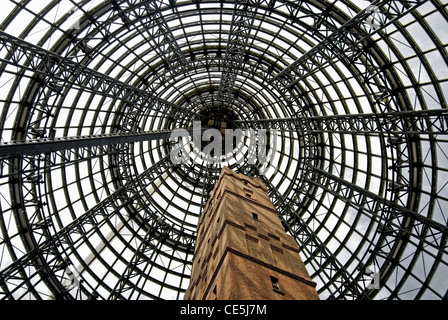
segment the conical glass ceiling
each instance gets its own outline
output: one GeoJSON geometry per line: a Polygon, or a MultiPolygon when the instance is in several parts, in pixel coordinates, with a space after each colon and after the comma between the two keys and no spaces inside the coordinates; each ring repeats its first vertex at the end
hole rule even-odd
{"type": "Polygon", "coordinates": [[[447,299],[448,269],[448,111],[448,1],[318,1],[254,0],[220,1],[194,0],[3,0],[0,23],[0,299],[182,299],[189,282],[198,218],[222,167],[263,178],[286,231],[296,239],[304,261],[322,299],[447,299]],[[230,156],[204,158],[209,141],[195,141],[192,136],[173,138],[173,132],[190,132],[196,122],[207,128],[241,130],[246,133],[240,144],[230,147],[230,156]],[[266,158],[250,157],[254,140],[267,142],[266,158]],[[180,144],[183,148],[182,161],[174,157],[180,144]]]}

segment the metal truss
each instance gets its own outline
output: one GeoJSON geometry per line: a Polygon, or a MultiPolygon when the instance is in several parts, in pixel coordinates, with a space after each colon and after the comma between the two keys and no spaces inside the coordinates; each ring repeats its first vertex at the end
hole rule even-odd
{"type": "MultiPolygon", "coordinates": [[[[143,90],[83,66],[67,58],[58,55],[53,52],[48,51],[0,31],[0,50],[6,50],[8,53],[8,60],[2,59],[1,61],[36,73],[35,80],[35,85],[40,92],[42,92],[47,89],[60,93],[66,88],[74,86],[98,95],[116,99],[124,103],[127,109],[125,109],[128,113],[141,114],[144,110],[151,109],[169,113],[174,110],[179,111],[186,117],[196,116],[199,120],[201,116],[194,113],[173,103],[157,97],[150,91],[143,90]]],[[[51,113],[51,109],[48,105],[45,113],[51,113]]],[[[40,96],[39,92],[35,92],[35,96],[40,96]]],[[[29,105],[36,101],[27,101],[29,105]]]]}
{"type": "Polygon", "coordinates": [[[304,79],[311,74],[323,68],[333,60],[338,58],[342,60],[346,59],[350,63],[359,58],[359,55],[366,54],[367,47],[369,39],[383,29],[419,7],[427,1],[393,1],[377,0],[372,2],[371,6],[361,11],[309,51],[279,73],[273,76],[272,81],[279,81],[288,88],[293,86],[304,79]]]}
{"type": "Polygon", "coordinates": [[[255,129],[277,129],[283,132],[290,131],[325,133],[356,134],[368,135],[373,134],[397,135],[430,134],[443,135],[448,133],[448,111],[444,109],[436,110],[409,111],[372,114],[326,115],[328,116],[312,116],[304,118],[299,118],[268,119],[245,121],[234,121],[232,122],[236,127],[244,129],[254,128],[255,129]]]}
{"type": "MultiPolygon", "coordinates": [[[[45,217],[43,210],[45,204],[41,203],[37,194],[32,194],[30,190],[28,194],[21,197],[29,204],[24,204],[22,212],[24,216],[22,220],[27,222],[27,226],[30,239],[37,239],[37,243],[24,255],[1,271],[1,287],[3,291],[0,295],[2,299],[9,299],[17,290],[30,285],[30,279],[41,276],[49,285],[56,298],[70,299],[71,295],[61,285],[60,278],[67,278],[66,274],[70,261],[63,257],[71,251],[74,245],[124,210],[129,211],[131,215],[141,211],[145,212],[147,208],[142,203],[142,189],[148,186],[161,176],[168,164],[168,156],[133,179],[128,184],[121,187],[71,223],[61,229],[56,234],[51,234],[51,226],[45,222],[51,220],[50,216],[45,217]],[[26,216],[26,209],[35,208],[34,214],[26,216]]],[[[185,245],[192,250],[192,239],[187,235],[175,229],[166,230],[166,224],[160,224],[158,215],[153,212],[147,212],[140,217],[148,229],[148,234],[156,235],[160,233],[169,238],[176,244],[180,241],[185,241],[185,245]]],[[[95,295],[93,291],[88,292],[89,288],[84,288],[87,292],[87,296],[95,295]]],[[[40,181],[30,181],[31,187],[40,181]]],[[[27,186],[22,182],[20,186],[27,186]]]]}
{"type": "MultiPolygon", "coordinates": [[[[57,236],[51,235],[52,226],[50,214],[44,212],[47,204],[42,201],[38,187],[42,182],[43,176],[39,169],[39,160],[45,161],[45,158],[32,158],[15,158],[10,160],[12,164],[11,169],[17,171],[10,173],[14,189],[15,198],[19,201],[18,206],[22,208],[16,212],[19,221],[23,221],[21,228],[24,235],[28,240],[28,250],[26,254],[16,260],[1,272],[2,299],[10,299],[15,292],[30,286],[30,279],[36,277],[37,282],[40,276],[46,283],[49,276],[54,277],[48,284],[55,298],[70,299],[70,295],[57,278],[64,278],[68,263],[62,256],[58,246],[67,234],[79,232],[79,228],[86,228],[86,224],[96,220],[94,215],[105,213],[99,210],[101,205],[81,218],[75,221],[69,226],[59,231],[57,236]],[[21,174],[28,171],[28,174],[21,174]]],[[[120,199],[120,195],[125,189],[121,189],[102,203],[107,206],[120,199]]],[[[37,291],[33,293],[38,297],[37,291]]]]}
{"type": "MultiPolygon", "coordinates": [[[[0,144],[0,157],[8,157],[20,155],[31,155],[48,153],[81,148],[97,147],[121,144],[130,144],[138,142],[153,140],[164,140],[169,139],[174,130],[159,130],[161,131],[145,132],[125,132],[106,134],[87,136],[74,137],[46,138],[6,143],[0,144]]],[[[192,129],[188,129],[187,133],[192,133],[192,129]]]]}
{"type": "MultiPolygon", "coordinates": [[[[375,263],[379,270],[379,281],[385,281],[392,271],[390,264],[396,263],[404,244],[414,238],[419,245],[427,248],[431,247],[448,254],[448,226],[439,223],[429,218],[423,216],[395,202],[382,197],[314,166],[310,165],[309,168],[314,174],[312,179],[306,177],[305,182],[314,185],[327,191],[351,205],[378,222],[377,232],[385,238],[384,242],[378,241],[376,246],[370,250],[371,255],[364,265],[375,263]],[[385,261],[378,262],[378,258],[385,261]]],[[[333,294],[334,299],[352,295],[351,282],[346,282],[347,288],[342,288],[341,291],[333,294]]],[[[365,282],[363,271],[361,266],[357,269],[358,275],[351,275],[347,278],[354,282],[365,282]]],[[[373,288],[367,288],[354,298],[365,298],[374,293],[373,288]]],[[[393,183],[390,188],[397,188],[393,183]]]]}
{"type": "Polygon", "coordinates": [[[169,236],[169,231],[173,227],[165,222],[159,216],[159,220],[154,220],[152,228],[145,236],[136,251],[135,255],[133,256],[111,294],[108,300],[126,299],[127,300],[132,299],[133,294],[141,284],[139,283],[142,279],[142,274],[145,274],[150,263],[155,257],[156,252],[161,249],[161,247],[169,236]],[[156,234],[156,230],[160,230],[159,234],[156,234]],[[129,291],[131,291],[129,294],[125,294],[129,291]],[[132,282],[135,278],[136,280],[132,282]]]}
{"type": "Polygon", "coordinates": [[[161,6],[164,5],[163,1],[156,1],[127,0],[125,1],[113,1],[114,10],[120,12],[126,24],[134,19],[139,20],[148,38],[148,41],[152,42],[159,55],[163,58],[165,66],[171,76],[174,77],[184,72],[187,60],[171,31],[161,11],[161,6]],[[146,20],[141,18],[146,16],[146,20]]]}
{"type": "MultiPolygon", "coordinates": [[[[385,3],[393,6],[387,8],[386,12],[392,11],[392,20],[380,19],[377,25],[372,26],[372,12],[378,13],[381,3],[375,3],[364,11],[369,14],[364,18],[362,12],[357,15],[322,42],[274,77],[270,82],[278,87],[284,86],[283,92],[293,91],[296,85],[314,72],[322,70],[334,59],[346,61],[348,65],[356,66],[364,73],[359,77],[370,93],[372,104],[378,106],[379,113],[373,114],[363,114],[360,118],[356,115],[316,116],[310,116],[285,119],[273,119],[253,121],[249,126],[263,127],[302,132],[306,134],[325,134],[378,135],[388,137],[387,142],[383,143],[383,153],[386,154],[384,147],[389,147],[393,156],[391,170],[391,185],[400,186],[391,189],[390,200],[403,202],[402,198],[408,201],[402,205],[408,208],[415,208],[418,197],[418,191],[403,187],[409,185],[418,185],[422,179],[418,173],[407,176],[403,173],[407,167],[410,172],[418,172],[418,164],[422,161],[414,156],[418,153],[419,146],[415,143],[417,134],[446,134],[447,120],[445,110],[414,112],[397,112],[398,107],[394,108],[391,102],[394,98],[394,93],[401,91],[392,81],[384,76],[383,66],[377,64],[369,53],[367,41],[369,34],[378,32],[418,7],[422,3],[412,2],[413,7],[405,5],[385,3]],[[360,24],[366,19],[371,30],[363,35],[360,24]]],[[[391,240],[383,235],[378,242],[378,246],[382,244],[392,251],[395,257],[401,256],[405,246],[391,245],[391,240]]],[[[334,292],[331,297],[343,298],[349,296],[358,298],[369,295],[354,294],[350,290],[344,289],[342,294],[334,292]]],[[[438,237],[446,238],[445,231],[430,232],[434,239],[438,237]]],[[[381,279],[387,279],[390,275],[390,268],[381,271],[381,279]]],[[[359,265],[360,275],[357,279],[365,283],[363,268],[359,265]]],[[[392,213],[392,217],[400,217],[397,213],[392,213]]],[[[313,174],[313,181],[319,177],[313,174]]],[[[238,125],[247,126],[242,121],[238,125]]],[[[420,221],[420,227],[426,223],[420,221]]],[[[320,190],[327,190],[320,185],[320,190]]],[[[307,170],[314,166],[308,165],[307,170]]],[[[443,245],[436,242],[436,246],[443,245]]]]}
{"type": "MultiPolygon", "coordinates": [[[[116,39],[115,28],[118,25],[128,30],[137,29],[140,35],[144,35],[145,39],[163,59],[163,66],[167,72],[160,73],[155,78],[145,79],[141,79],[142,83],[151,91],[156,90],[158,86],[169,78],[183,73],[187,60],[171,31],[160,9],[166,4],[159,0],[111,0],[111,11],[103,12],[108,16],[106,21],[96,21],[92,13],[87,12],[82,8],[78,9],[84,13],[84,17],[78,20],[75,27],[70,29],[67,33],[68,40],[60,44],[64,48],[56,51],[66,52],[66,55],[78,63],[85,63],[99,54],[99,48],[89,45],[90,41],[96,38],[112,39],[116,39]]],[[[151,65],[146,66],[151,69],[151,65]]]]}
{"type": "Polygon", "coordinates": [[[101,158],[106,158],[123,151],[123,146],[111,145],[106,146],[102,146],[81,148],[65,149],[55,151],[50,153],[30,155],[26,154],[12,156],[8,156],[0,158],[0,176],[5,179],[17,176],[22,175],[26,181],[32,181],[36,180],[36,177],[42,176],[62,167],[65,167],[74,164],[101,158]],[[21,162],[23,166],[19,167],[17,161],[21,162]]]}
{"type": "Polygon", "coordinates": [[[303,259],[323,299],[354,299],[447,298],[446,289],[439,285],[447,268],[447,152],[448,115],[446,105],[446,44],[439,31],[446,27],[447,5],[438,0],[406,1],[373,1],[361,9],[356,1],[239,0],[235,1],[115,0],[98,3],[88,0],[50,1],[39,10],[18,0],[11,1],[15,6],[0,24],[0,263],[0,299],[97,299],[181,298],[188,280],[197,222],[221,168],[199,160],[196,149],[187,162],[173,166],[168,155],[172,149],[168,139],[174,129],[191,128],[192,121],[205,118],[208,110],[218,105],[233,112],[239,120],[228,123],[230,128],[278,130],[278,148],[270,169],[259,175],[264,163],[227,163],[232,169],[252,176],[261,175],[286,230],[295,238],[304,255],[303,259]],[[380,286],[372,286],[372,275],[365,266],[373,266],[380,286]],[[427,40],[428,49],[414,39],[414,32],[427,40]],[[17,23],[23,12],[32,19],[17,23]]]}
{"type": "Polygon", "coordinates": [[[235,0],[235,6],[232,18],[225,55],[223,62],[223,69],[218,94],[218,99],[222,99],[230,101],[233,100],[232,92],[234,88],[238,70],[240,70],[244,62],[250,34],[255,18],[257,11],[258,1],[244,0],[235,0]]]}

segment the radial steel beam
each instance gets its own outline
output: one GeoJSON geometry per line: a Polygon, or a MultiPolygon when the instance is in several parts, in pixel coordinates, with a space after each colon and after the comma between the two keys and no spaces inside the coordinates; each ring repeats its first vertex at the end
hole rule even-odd
{"type": "Polygon", "coordinates": [[[360,12],[335,31],[330,35],[283,70],[272,77],[269,82],[280,81],[285,87],[290,87],[321,69],[329,63],[337,58],[344,60],[358,54],[364,51],[365,43],[384,28],[394,23],[407,14],[413,11],[428,1],[424,0],[405,1],[397,0],[392,1],[386,0],[376,0],[368,7],[360,12]]]}
{"type": "Polygon", "coordinates": [[[402,135],[423,134],[432,134],[443,135],[448,134],[448,109],[437,109],[435,110],[409,111],[382,113],[330,115],[305,117],[273,119],[267,119],[246,121],[244,120],[232,121],[232,124],[241,129],[275,129],[283,131],[312,132],[337,133],[364,134],[377,134],[382,133],[402,135]]]}
{"type": "Polygon", "coordinates": [[[142,274],[146,274],[146,269],[149,263],[154,260],[155,256],[165,242],[169,235],[172,226],[159,217],[159,218],[155,220],[151,230],[147,233],[132,257],[129,262],[107,300],[127,299],[128,300],[132,299],[132,296],[139,286],[142,274]],[[160,230],[159,234],[155,230],[160,230]]]}
{"type": "MultiPolygon", "coordinates": [[[[188,62],[177,41],[172,32],[170,27],[166,21],[164,16],[161,11],[161,7],[164,3],[159,0],[153,0],[151,1],[144,1],[144,5],[149,18],[147,23],[145,24],[145,28],[150,36],[155,45],[155,49],[159,51],[162,54],[165,61],[169,66],[172,72],[177,73],[176,70],[184,68],[188,63],[188,62]],[[151,32],[155,29],[155,33],[151,32]]],[[[125,2],[130,2],[129,0],[125,2]]]]}
{"type": "MultiPolygon", "coordinates": [[[[448,254],[447,247],[447,241],[448,233],[432,228],[423,221],[416,221],[412,224],[406,221],[401,211],[399,213],[396,208],[391,208],[384,204],[384,201],[377,201],[364,194],[372,194],[371,192],[352,189],[353,184],[347,181],[343,182],[337,176],[325,174],[333,180],[323,184],[318,178],[312,179],[306,178],[305,182],[315,186],[328,193],[347,204],[352,208],[359,208],[360,213],[368,217],[369,220],[377,224],[376,232],[383,237],[384,242],[379,245],[380,241],[373,247],[373,243],[370,244],[371,249],[366,251],[374,253],[369,257],[360,257],[360,265],[353,271],[352,278],[356,283],[365,283],[365,278],[364,269],[362,266],[375,264],[376,253],[380,252],[383,258],[396,257],[390,261],[398,261],[397,254],[399,249],[403,249],[403,246],[398,247],[394,244],[403,244],[403,237],[407,237],[411,238],[407,242],[424,251],[432,255],[433,252],[438,252],[439,257],[448,254]]],[[[373,299],[376,289],[372,286],[367,288],[358,298],[361,299],[373,299]]],[[[329,297],[336,299],[344,297],[348,292],[343,291],[334,293],[329,297]]],[[[384,274],[378,274],[379,285],[383,285],[388,275],[384,274]]],[[[375,197],[379,199],[380,195],[375,197]]]]}
{"type": "MultiPolygon", "coordinates": [[[[123,186],[116,190],[110,195],[56,233],[36,239],[37,245],[31,248],[22,256],[0,271],[0,299],[9,299],[23,286],[29,284],[30,278],[39,276],[56,278],[56,273],[63,271],[67,264],[64,253],[70,253],[76,240],[72,237],[78,234],[78,239],[83,239],[122,210],[127,209],[136,212],[139,208],[145,211],[145,206],[141,202],[140,188],[151,184],[154,180],[159,178],[169,164],[169,157],[165,157],[123,186]]],[[[175,239],[176,243],[184,240],[186,246],[190,246],[193,241],[192,236],[173,229],[169,233],[169,239],[175,239]]],[[[157,219],[156,215],[150,213],[144,216],[150,225],[152,220],[157,219]]],[[[30,238],[35,236],[36,229],[30,227],[27,231],[30,238]]],[[[67,297],[67,293],[57,286],[55,290],[62,290],[61,294],[67,297]]],[[[157,234],[163,230],[154,230],[157,234]]],[[[40,229],[39,234],[43,234],[40,229]]]]}
{"type": "Polygon", "coordinates": [[[132,106],[133,109],[143,111],[148,109],[152,109],[168,113],[174,110],[178,111],[186,117],[193,117],[202,118],[203,116],[197,114],[186,108],[177,105],[164,99],[157,97],[153,92],[141,89],[108,76],[95,70],[88,68],[74,61],[15,37],[0,30],[0,50],[7,52],[7,59],[1,58],[1,62],[16,66],[28,71],[35,73],[35,79],[38,84],[47,84],[51,83],[53,89],[56,89],[62,92],[65,86],[72,86],[81,88],[86,91],[110,98],[117,99],[132,106]]]}
{"type": "Polygon", "coordinates": [[[424,216],[417,213],[395,202],[388,199],[383,198],[382,196],[375,193],[367,190],[355,184],[345,180],[339,177],[317,167],[310,165],[308,167],[314,171],[320,176],[322,176],[328,179],[330,183],[336,183],[356,192],[359,195],[368,199],[371,203],[369,204],[371,208],[375,208],[376,204],[385,206],[394,210],[395,215],[405,216],[409,217],[418,222],[433,229],[432,235],[441,234],[448,234],[448,226],[442,224],[436,221],[424,216]]]}
{"type": "MultiPolygon", "coordinates": [[[[345,180],[322,169],[309,164],[308,168],[316,174],[312,179],[304,179],[307,183],[315,185],[330,193],[345,202],[351,203],[380,223],[378,231],[382,236],[382,241],[377,241],[374,248],[370,249],[372,253],[365,265],[371,264],[380,255],[386,262],[380,266],[379,282],[384,283],[394,270],[393,265],[397,263],[407,244],[414,238],[419,242],[416,246],[422,246],[448,254],[447,249],[448,227],[428,217],[422,215],[401,205],[397,202],[365,189],[351,182],[345,180]]],[[[353,293],[345,287],[337,293],[333,293],[332,298],[342,298],[353,293]]],[[[358,298],[371,297],[376,291],[372,289],[367,287],[358,298]]],[[[362,272],[352,276],[352,283],[361,282],[362,272]]],[[[392,183],[390,188],[394,188],[392,183]]],[[[350,286],[350,282],[346,284],[350,286]]]]}
{"type": "Polygon", "coordinates": [[[232,100],[232,93],[234,88],[237,75],[243,64],[251,30],[254,22],[259,3],[259,1],[247,0],[236,0],[230,28],[229,35],[223,65],[223,70],[217,98],[227,100],[232,100]]]}
{"type": "Polygon", "coordinates": [[[125,24],[128,25],[132,22],[138,21],[145,34],[140,30],[137,31],[146,39],[158,56],[162,58],[166,68],[171,77],[175,77],[186,72],[188,62],[179,44],[173,34],[162,12],[162,8],[167,4],[162,1],[158,0],[143,1],[127,0],[118,2],[119,1],[112,1],[114,10],[120,13],[125,24]]]}
{"type": "MultiPolygon", "coordinates": [[[[174,130],[161,130],[159,131],[135,132],[125,133],[125,132],[105,134],[86,136],[52,138],[47,138],[32,140],[4,143],[6,142],[0,143],[0,158],[5,157],[21,155],[32,155],[80,148],[95,147],[107,145],[125,144],[153,140],[169,139],[174,130]]],[[[188,131],[184,130],[185,134],[191,134],[193,130],[188,131]]],[[[177,134],[179,137],[182,133],[177,134]]]]}

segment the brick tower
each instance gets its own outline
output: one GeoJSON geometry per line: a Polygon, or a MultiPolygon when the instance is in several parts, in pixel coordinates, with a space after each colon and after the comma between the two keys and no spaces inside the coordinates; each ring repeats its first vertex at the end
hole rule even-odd
{"type": "Polygon", "coordinates": [[[218,181],[199,221],[197,233],[197,238],[190,285],[185,295],[186,300],[299,300],[315,300],[319,298],[315,289],[315,284],[310,278],[299,255],[299,250],[293,238],[285,233],[277,214],[268,196],[266,187],[260,178],[251,179],[241,174],[237,174],[228,168],[223,168],[218,181]]]}

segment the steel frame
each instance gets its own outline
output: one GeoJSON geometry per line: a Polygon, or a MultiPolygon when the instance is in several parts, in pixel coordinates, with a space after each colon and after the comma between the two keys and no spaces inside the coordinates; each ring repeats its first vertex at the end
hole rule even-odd
{"type": "Polygon", "coordinates": [[[236,0],[232,20],[229,32],[227,46],[225,52],[225,56],[223,60],[223,70],[220,84],[218,92],[218,99],[222,99],[231,102],[233,99],[233,93],[237,75],[237,70],[240,70],[244,62],[250,34],[257,12],[258,2],[249,0],[236,0]]]}
{"type": "Polygon", "coordinates": [[[338,115],[315,116],[300,118],[267,119],[247,121],[234,121],[233,124],[239,128],[244,129],[252,128],[257,129],[265,129],[270,130],[275,129],[283,131],[299,131],[307,133],[313,132],[324,133],[356,134],[363,135],[377,135],[382,133],[388,136],[401,135],[430,134],[443,135],[448,133],[448,111],[443,109],[437,110],[407,111],[375,114],[360,114],[338,115]]]}
{"type": "Polygon", "coordinates": [[[412,1],[393,1],[377,0],[372,2],[371,6],[361,11],[312,49],[279,73],[274,76],[272,81],[280,81],[287,87],[291,87],[317,70],[322,68],[334,59],[338,58],[343,59],[347,59],[350,63],[354,60],[358,59],[360,54],[364,53],[368,41],[373,35],[378,33],[384,28],[416,9],[427,1],[416,0],[412,1]],[[372,21],[374,13],[377,12],[377,21],[372,21]],[[372,26],[377,23],[377,27],[372,26]]]}
{"type": "MultiPolygon", "coordinates": [[[[43,282],[55,298],[72,299],[72,295],[63,283],[71,277],[66,267],[79,257],[76,248],[116,218],[133,234],[131,239],[138,242],[122,274],[109,270],[119,280],[107,295],[97,293],[100,286],[84,281],[76,297],[128,298],[146,293],[141,282],[156,281],[150,274],[157,259],[175,261],[175,253],[193,253],[194,234],[182,229],[191,224],[171,214],[167,208],[180,210],[175,201],[202,208],[219,169],[190,163],[172,167],[167,159],[170,144],[163,141],[174,128],[187,128],[193,119],[202,118],[198,111],[220,99],[238,105],[240,120],[232,124],[244,128],[280,129],[282,142],[278,172],[264,179],[284,224],[302,248],[307,265],[312,266],[312,275],[323,282],[319,290],[334,299],[370,299],[387,290],[390,298],[398,298],[406,286],[406,279],[415,279],[421,284],[417,298],[429,291],[441,297],[431,280],[439,266],[446,267],[447,227],[435,215],[444,198],[440,181],[446,172],[435,160],[430,165],[425,159],[441,157],[448,126],[442,83],[432,71],[428,74],[441,108],[432,110],[427,106],[418,79],[410,77],[407,86],[377,42],[384,41],[398,57],[398,63],[406,65],[406,59],[398,54],[385,30],[396,26],[399,33],[405,17],[412,17],[428,31],[419,10],[423,4],[431,4],[446,16],[446,7],[438,1],[373,1],[371,7],[359,11],[351,2],[345,2],[347,12],[340,8],[342,0],[329,5],[322,1],[222,1],[211,9],[212,1],[177,2],[171,1],[114,0],[108,5],[90,9],[78,4],[82,17],[70,31],[61,28],[63,19],[51,23],[42,44],[56,31],[63,34],[49,50],[0,30],[1,73],[7,74],[15,68],[17,81],[22,77],[29,80],[19,102],[15,124],[9,128],[11,138],[0,144],[0,183],[11,187],[10,200],[2,203],[1,229],[4,235],[9,233],[8,214],[18,222],[18,231],[28,253],[20,257],[14,249],[17,237],[2,237],[0,243],[11,251],[14,262],[1,270],[1,299],[23,297],[22,290],[37,298],[44,297],[38,288],[43,282]],[[98,161],[113,183],[103,188],[108,195],[63,229],[57,230],[53,209],[57,207],[48,190],[53,172],[76,169],[79,181],[81,165],[88,164],[88,175],[94,176],[93,161],[98,161]],[[111,100],[102,125],[87,134],[54,135],[57,116],[71,91],[111,100]],[[338,73],[343,64],[361,88],[370,106],[358,106],[359,113],[339,113],[332,100],[326,110],[312,83],[321,84],[323,95],[328,93],[318,76],[331,77],[330,67],[338,73]],[[356,222],[366,216],[372,220],[353,257],[346,262],[340,261],[340,251],[348,247],[347,239],[339,239],[336,233],[344,223],[340,221],[329,233],[342,244],[335,250],[331,250],[329,240],[320,237],[330,217],[343,218],[353,208],[356,212],[356,222]],[[148,42],[149,48],[130,58],[130,64],[122,54],[116,64],[127,67],[113,77],[100,65],[111,60],[109,43],[137,52],[140,47],[128,45],[125,31],[148,42]],[[264,23],[286,30],[295,29],[296,41],[313,47],[298,58],[283,52],[280,44],[261,38],[258,34],[287,41],[280,31],[267,30],[264,23]],[[361,155],[382,155],[381,172],[374,175],[371,162],[363,170],[357,155],[352,166],[344,164],[346,154],[359,153],[362,140],[377,141],[378,154],[368,145],[361,155]],[[211,46],[206,45],[208,32],[204,26],[195,28],[189,17],[200,16],[201,24],[213,25],[210,14],[219,14],[228,29],[213,29],[221,35],[211,46]],[[369,289],[369,278],[363,266],[373,264],[380,272],[381,289],[369,289]],[[421,257],[434,260],[431,268],[421,280],[414,266],[421,257]],[[369,176],[362,187],[344,175],[349,170],[369,176]],[[322,226],[310,228],[321,208],[329,210],[322,226]],[[416,88],[416,100],[422,101],[422,111],[415,108],[406,90],[416,88]],[[301,149],[292,157],[286,146],[288,138],[294,141],[301,149]],[[382,179],[378,194],[369,190],[370,179],[382,179]],[[411,264],[405,264],[407,246],[416,248],[411,264]],[[404,273],[395,287],[388,281],[401,269],[404,273]],[[337,213],[337,201],[345,204],[343,212],[337,213]],[[185,78],[187,83],[185,93],[179,85],[185,78]],[[288,178],[280,175],[297,168],[288,178]],[[353,140],[353,151],[348,146],[347,137],[353,140]],[[433,200],[424,206],[423,196],[433,200]],[[174,251],[171,257],[166,253],[167,247],[174,251]],[[153,191],[160,187],[166,195],[153,191]],[[325,198],[335,199],[326,205],[325,198]]],[[[57,6],[55,1],[36,15],[36,21],[57,6]]],[[[17,7],[1,27],[26,7],[16,1],[17,7]]],[[[447,48],[434,34],[430,34],[440,52],[447,48]]],[[[184,277],[185,271],[177,273],[174,267],[165,267],[167,274],[184,277]]],[[[184,289],[162,282],[162,287],[180,292],[184,289]]],[[[424,60],[424,53],[415,48],[417,58],[424,60]]],[[[244,171],[252,169],[244,163],[236,169],[244,171]]],[[[92,275],[89,262],[81,270],[92,275]]],[[[183,269],[188,268],[188,260],[180,258],[183,269]]],[[[14,93],[1,101],[9,105],[14,93]]],[[[420,68],[430,70],[427,61],[421,63],[420,68]]],[[[118,230],[111,238],[123,240],[118,230]]],[[[76,96],[72,108],[83,100],[76,96]]],[[[410,41],[411,35],[403,30],[404,37],[410,41]]],[[[337,96],[342,97],[341,89],[335,88],[337,96]]],[[[89,109],[90,101],[79,109],[89,109]]],[[[105,240],[104,249],[112,250],[105,240]]],[[[161,294],[148,293],[153,299],[161,294]]],[[[94,277],[98,284],[105,281],[94,277]]]]}

